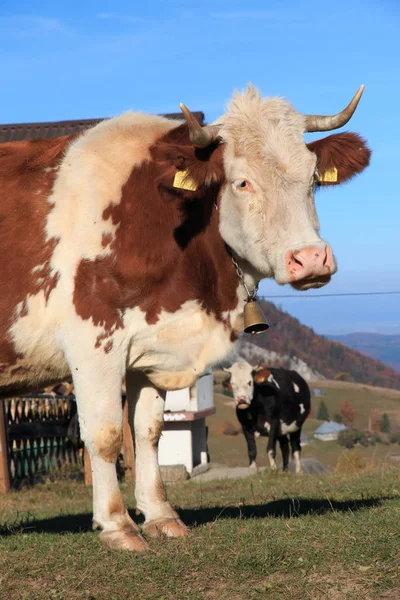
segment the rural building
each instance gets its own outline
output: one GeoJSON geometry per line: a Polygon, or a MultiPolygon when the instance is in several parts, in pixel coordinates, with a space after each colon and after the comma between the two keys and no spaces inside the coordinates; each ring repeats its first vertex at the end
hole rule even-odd
{"type": "Polygon", "coordinates": [[[326,392],[324,389],[318,388],[313,388],[312,391],[312,395],[315,397],[324,397],[326,396],[326,392]]]}
{"type": "Polygon", "coordinates": [[[320,440],[324,441],[337,440],[339,433],[347,429],[345,425],[332,421],[325,421],[314,433],[314,437],[320,440]]]}
{"type": "Polygon", "coordinates": [[[159,444],[159,466],[184,465],[189,475],[194,475],[208,469],[206,417],[215,412],[213,394],[213,375],[211,369],[207,369],[198,379],[194,387],[167,393],[164,416],[164,427],[159,444]]]}

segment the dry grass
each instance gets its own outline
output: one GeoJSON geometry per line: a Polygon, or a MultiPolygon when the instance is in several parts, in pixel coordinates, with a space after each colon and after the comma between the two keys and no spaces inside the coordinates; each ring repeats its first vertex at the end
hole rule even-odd
{"type": "MultiPolygon", "coordinates": [[[[151,541],[151,552],[143,556],[107,552],[100,546],[97,534],[91,531],[90,490],[79,483],[46,484],[9,495],[0,513],[0,520],[3,524],[0,559],[0,600],[123,600],[254,600],[266,598],[270,600],[378,600],[379,595],[398,586],[400,535],[400,470],[390,469],[344,475],[336,473],[328,477],[273,475],[266,473],[243,480],[202,483],[190,482],[169,487],[169,496],[193,531],[188,539],[151,541]]],[[[124,484],[123,490],[128,506],[135,507],[131,490],[124,484]]]]}

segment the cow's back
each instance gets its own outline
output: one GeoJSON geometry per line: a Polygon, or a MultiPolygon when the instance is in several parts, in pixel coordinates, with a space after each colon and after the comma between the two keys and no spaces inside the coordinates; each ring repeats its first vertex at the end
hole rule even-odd
{"type": "Polygon", "coordinates": [[[310,411],[310,399],[311,397],[309,387],[305,380],[295,371],[277,368],[272,368],[271,372],[279,387],[280,405],[281,403],[280,414],[281,418],[284,422],[288,423],[295,420],[301,423],[305,421],[310,411]]]}

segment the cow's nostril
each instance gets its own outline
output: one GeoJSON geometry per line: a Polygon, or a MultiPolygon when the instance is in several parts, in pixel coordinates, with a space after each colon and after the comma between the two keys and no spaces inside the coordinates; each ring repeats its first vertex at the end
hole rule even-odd
{"type": "Polygon", "coordinates": [[[298,264],[299,266],[303,267],[303,263],[297,258],[295,257],[297,256],[293,256],[293,258],[294,262],[298,264]]]}

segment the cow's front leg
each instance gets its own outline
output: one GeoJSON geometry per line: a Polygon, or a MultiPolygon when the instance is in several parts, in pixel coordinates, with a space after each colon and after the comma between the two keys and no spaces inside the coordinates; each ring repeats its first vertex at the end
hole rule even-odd
{"type": "Polygon", "coordinates": [[[243,432],[246,440],[248,452],[249,462],[249,468],[250,472],[254,473],[258,470],[256,461],[257,453],[257,449],[255,437],[255,432],[251,429],[245,427],[247,426],[243,426],[243,432]]]}
{"type": "Polygon", "coordinates": [[[292,455],[295,465],[295,473],[298,474],[302,473],[301,458],[301,429],[297,430],[297,431],[290,433],[290,442],[292,451],[292,455]]]}
{"type": "Polygon", "coordinates": [[[279,419],[274,419],[271,423],[271,425],[269,433],[269,437],[267,447],[267,453],[270,464],[272,470],[277,470],[276,459],[276,445],[279,433],[279,419]]]}
{"type": "Polygon", "coordinates": [[[142,374],[128,372],[126,377],[129,408],[129,418],[135,441],[135,466],[136,482],[135,491],[137,507],[145,516],[143,531],[148,537],[180,537],[189,532],[167,500],[165,489],[161,478],[158,461],[158,446],[163,424],[164,403],[165,399],[164,394],[153,387],[147,377],[142,374]]]}
{"type": "Polygon", "coordinates": [[[283,470],[285,473],[288,469],[289,465],[289,456],[290,452],[289,447],[289,440],[287,435],[283,435],[279,437],[279,441],[282,455],[283,465],[283,470]]]}
{"type": "Polygon", "coordinates": [[[90,455],[93,485],[93,525],[101,528],[100,539],[107,548],[140,551],[148,549],[147,544],[140,534],[138,526],[133,522],[125,508],[119,488],[116,470],[116,461],[122,445],[122,408],[121,389],[122,375],[117,365],[112,366],[112,361],[89,361],[83,357],[79,361],[71,362],[82,438],[90,455]]]}

